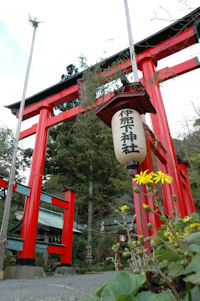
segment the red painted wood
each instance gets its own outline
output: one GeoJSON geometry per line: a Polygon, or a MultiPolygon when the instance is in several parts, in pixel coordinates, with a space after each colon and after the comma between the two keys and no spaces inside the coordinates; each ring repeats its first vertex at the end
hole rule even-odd
{"type": "Polygon", "coordinates": [[[188,162],[183,161],[179,161],[181,162],[178,162],[179,166],[179,169],[182,175],[183,175],[182,178],[184,177],[184,191],[186,202],[187,211],[187,215],[189,215],[194,212],[196,211],[194,202],[192,194],[191,186],[189,181],[189,177],[187,171],[188,162]]]}
{"type": "Polygon", "coordinates": [[[64,90],[57,93],[44,99],[39,102],[29,106],[24,109],[23,116],[23,120],[25,120],[39,114],[40,112],[40,107],[44,105],[44,104],[51,105],[49,106],[54,107],[69,101],[78,97],[78,85],[76,84],[72,86],[65,89],[64,90]]]}
{"type": "Polygon", "coordinates": [[[161,93],[159,87],[158,80],[151,81],[150,79],[155,78],[155,72],[154,63],[150,57],[146,57],[146,59],[143,59],[140,65],[142,70],[145,83],[145,87],[147,91],[150,96],[151,101],[157,111],[156,115],[151,114],[152,125],[155,134],[158,138],[164,147],[167,151],[166,157],[167,159],[167,164],[163,165],[158,159],[157,161],[158,169],[165,173],[170,174],[174,179],[171,185],[165,184],[163,186],[163,200],[166,214],[172,217],[172,212],[174,209],[174,203],[172,197],[173,195],[177,195],[178,200],[177,203],[177,207],[178,212],[181,217],[187,215],[187,213],[182,186],[178,168],[178,164],[175,153],[172,140],[170,133],[161,93]]]}
{"type": "MultiPolygon", "coordinates": [[[[134,192],[134,188],[139,188],[140,190],[140,194],[133,192],[134,197],[134,204],[135,208],[136,220],[137,234],[139,238],[140,235],[144,235],[142,236],[146,237],[150,235],[150,232],[147,226],[148,222],[149,222],[148,218],[148,214],[146,210],[142,207],[142,204],[145,203],[145,205],[147,200],[144,195],[145,192],[144,185],[138,186],[135,181],[132,181],[132,185],[133,189],[134,192]]],[[[149,242],[145,242],[145,247],[148,251],[149,253],[150,249],[150,245],[149,242]]],[[[141,169],[139,169],[134,171],[137,172],[135,173],[140,172],[141,169]]]]}
{"type": "MultiPolygon", "coordinates": [[[[150,198],[146,196],[144,196],[145,200],[145,203],[149,205],[151,207],[152,211],[151,213],[148,213],[148,221],[152,224],[153,228],[153,231],[149,230],[150,234],[152,235],[160,228],[161,222],[158,216],[154,214],[155,210],[159,209],[155,206],[154,201],[152,197],[150,198]]],[[[148,142],[148,137],[146,133],[145,137],[146,137],[147,155],[144,161],[142,162],[141,167],[140,169],[144,171],[147,170],[150,172],[154,171],[153,161],[152,159],[151,150],[151,146],[149,140],[148,142]]],[[[144,187],[144,193],[147,194],[149,194],[148,193],[145,186],[144,187]]]]}
{"type": "Polygon", "coordinates": [[[157,78],[159,82],[162,82],[176,77],[186,73],[194,70],[200,67],[200,65],[197,64],[197,59],[198,59],[197,57],[189,60],[176,65],[172,67],[167,67],[157,71],[156,73],[155,71],[155,78],[157,78]]]}
{"type": "Polygon", "coordinates": [[[69,209],[69,203],[63,201],[57,198],[53,197],[51,198],[52,204],[53,205],[54,205],[62,208],[69,209]]]}
{"type": "Polygon", "coordinates": [[[67,189],[63,191],[65,192],[65,198],[69,203],[69,210],[65,209],[64,210],[63,224],[62,237],[62,244],[66,245],[68,247],[64,250],[66,251],[62,254],[60,260],[62,265],[63,264],[71,264],[72,262],[72,256],[73,236],[73,227],[74,215],[75,197],[75,193],[73,190],[69,190],[67,189]]]}
{"type": "Polygon", "coordinates": [[[66,250],[66,246],[56,246],[48,245],[47,248],[47,252],[53,254],[58,254],[62,255],[65,254],[66,250]]]}
{"type": "MultiPolygon", "coordinates": [[[[188,29],[182,32],[176,36],[169,39],[164,42],[157,45],[137,55],[138,62],[141,62],[147,55],[149,55],[156,60],[158,60],[170,55],[192,45],[197,42],[194,35],[194,28],[193,26],[188,29]]],[[[25,120],[38,114],[39,114],[40,108],[39,110],[40,105],[43,101],[49,104],[53,107],[57,106],[73,99],[74,98],[78,97],[78,85],[76,84],[43,100],[24,109],[24,114],[23,120],[25,120]]],[[[122,62],[115,67],[109,69],[109,71],[104,71],[102,72],[105,78],[105,82],[109,81],[108,79],[111,74],[112,76],[122,70],[126,74],[131,71],[131,63],[130,58],[124,62],[122,62]]]]}
{"type": "MultiPolygon", "coordinates": [[[[174,77],[174,76],[178,76],[199,68],[199,66],[196,61],[195,58],[192,59],[172,67],[167,67],[159,70],[155,72],[155,77],[159,82],[168,80],[174,77]]],[[[78,113],[84,113],[85,109],[81,108],[81,106],[77,106],[79,107],[73,108],[57,116],[52,117],[48,119],[48,127],[50,127],[65,121],[70,120],[76,117],[78,113]]],[[[20,139],[23,139],[32,135],[36,133],[37,128],[37,124],[33,124],[32,127],[25,130],[20,133],[20,139]]],[[[104,101],[106,101],[110,99],[110,94],[104,96],[104,101]]],[[[124,65],[126,68],[127,64],[132,64],[128,61],[125,61],[122,70],[123,70],[124,65]]],[[[141,77],[140,81],[144,86],[144,81],[141,77]]],[[[164,163],[162,158],[160,156],[160,160],[164,163]]],[[[99,100],[97,98],[97,104],[99,100]]],[[[121,65],[123,65],[122,62],[121,65]]],[[[156,149],[155,152],[156,154],[156,149]]]]}
{"type": "MultiPolygon", "coordinates": [[[[151,148],[151,149],[155,154],[158,159],[164,164],[168,163],[167,162],[166,157],[166,151],[160,142],[150,129],[145,124],[145,128],[146,140],[147,138],[150,144],[151,148]]],[[[153,169],[148,169],[151,170],[153,169]]]]}
{"type": "Polygon", "coordinates": [[[2,179],[4,178],[0,177],[0,187],[7,188],[8,184],[8,182],[2,179]]]}
{"type": "Polygon", "coordinates": [[[143,52],[138,54],[137,57],[137,63],[139,68],[140,68],[141,62],[149,55],[154,62],[158,62],[157,61],[177,52],[178,52],[196,43],[197,43],[197,41],[195,37],[194,28],[193,26],[184,31],[169,39],[155,46],[150,48],[143,52]]]}
{"type": "Polygon", "coordinates": [[[36,238],[37,232],[38,218],[40,202],[40,198],[42,187],[42,179],[45,157],[47,138],[47,133],[48,131],[46,127],[46,123],[48,118],[50,114],[50,110],[48,106],[40,108],[40,115],[37,130],[35,145],[33,153],[32,163],[30,176],[29,181],[30,192],[30,196],[26,198],[24,214],[21,233],[21,237],[24,241],[23,247],[23,251],[19,251],[18,258],[34,258],[35,252],[36,238]]]}
{"type": "Polygon", "coordinates": [[[14,184],[13,187],[13,191],[16,191],[17,187],[17,184],[14,184]]]}

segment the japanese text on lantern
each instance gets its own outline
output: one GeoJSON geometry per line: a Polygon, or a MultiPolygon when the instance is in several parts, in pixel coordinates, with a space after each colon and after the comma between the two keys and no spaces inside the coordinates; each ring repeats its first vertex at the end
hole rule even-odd
{"type": "Polygon", "coordinates": [[[134,122],[134,115],[133,117],[134,111],[130,109],[124,109],[126,110],[121,110],[119,116],[121,117],[120,120],[120,128],[124,130],[123,131],[121,134],[121,138],[120,136],[122,143],[122,153],[128,154],[129,153],[137,153],[141,152],[136,148],[138,147],[134,142],[137,138],[136,134],[133,133],[133,129],[135,125],[134,122]]]}

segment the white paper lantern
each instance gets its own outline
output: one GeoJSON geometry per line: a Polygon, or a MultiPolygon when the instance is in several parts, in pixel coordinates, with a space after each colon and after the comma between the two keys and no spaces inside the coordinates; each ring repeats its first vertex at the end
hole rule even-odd
{"type": "Polygon", "coordinates": [[[129,108],[118,111],[113,115],[111,123],[113,139],[115,155],[117,159],[121,164],[125,165],[129,162],[134,161],[139,163],[143,162],[146,156],[146,144],[144,131],[143,124],[140,114],[136,111],[129,108]]]}

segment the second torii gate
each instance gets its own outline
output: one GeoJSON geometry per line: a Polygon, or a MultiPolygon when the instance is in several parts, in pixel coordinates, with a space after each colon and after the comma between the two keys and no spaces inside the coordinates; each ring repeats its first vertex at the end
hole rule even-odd
{"type": "MultiPolygon", "coordinates": [[[[151,154],[151,148],[156,155],[158,169],[171,175],[174,180],[170,186],[164,184],[162,188],[163,202],[166,215],[171,216],[174,209],[173,195],[176,194],[178,198],[178,212],[181,217],[188,215],[195,211],[194,203],[192,197],[187,171],[187,162],[182,161],[178,162],[175,153],[159,86],[159,83],[193,70],[200,67],[198,59],[194,58],[172,67],[155,70],[158,61],[198,42],[200,30],[200,7],[183,18],[150,37],[136,44],[135,49],[137,56],[137,60],[138,68],[142,71],[143,75],[141,81],[145,87],[150,97],[151,101],[157,112],[154,117],[153,113],[151,117],[154,134],[146,127],[147,155],[145,160],[141,165],[140,170],[153,170],[153,166],[151,154]]],[[[20,133],[20,139],[23,139],[31,135],[36,134],[35,144],[32,161],[31,172],[29,181],[30,195],[26,200],[21,238],[23,239],[23,250],[19,252],[19,260],[25,264],[32,264],[34,259],[39,207],[47,138],[48,129],[57,124],[64,121],[70,120],[76,117],[78,113],[84,113],[85,109],[80,105],[56,116],[50,116],[53,108],[78,97],[78,85],[77,81],[82,78],[83,73],[79,73],[73,77],[57,84],[27,99],[26,102],[23,116],[23,120],[27,119],[39,114],[39,121],[30,128],[20,133]]],[[[127,59],[128,53],[128,49],[125,50],[105,60],[102,65],[105,69],[110,68],[108,72],[103,73],[106,83],[110,74],[114,74],[120,70],[123,74],[127,74],[131,72],[131,63],[130,58],[127,59]],[[116,67],[112,67],[112,63],[117,61],[119,58],[121,62],[116,67]],[[127,58],[122,61],[125,56],[127,58]]],[[[148,214],[142,207],[142,224],[144,237],[150,234],[146,224],[150,221],[153,225],[155,231],[159,225],[159,222],[153,214],[148,214]]],[[[21,103],[17,102],[6,107],[11,109],[13,114],[17,115],[21,103]]],[[[139,210],[139,202],[138,195],[134,193],[135,209],[137,213],[139,210]]],[[[139,200],[148,204],[153,207],[153,200],[144,197],[139,200]]],[[[137,214],[137,226],[138,234],[141,233],[139,218],[139,214],[137,214]]],[[[104,96],[104,102],[110,99],[111,93],[104,96]]]]}

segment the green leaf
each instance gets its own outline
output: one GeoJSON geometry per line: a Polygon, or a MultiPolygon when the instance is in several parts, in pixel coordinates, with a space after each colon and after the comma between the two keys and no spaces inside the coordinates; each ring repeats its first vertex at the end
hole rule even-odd
{"type": "Polygon", "coordinates": [[[200,232],[194,232],[196,233],[192,233],[188,236],[185,236],[183,239],[184,242],[188,242],[187,241],[194,243],[198,245],[200,245],[200,232]]]}
{"type": "Polygon", "coordinates": [[[116,301],[116,298],[114,293],[111,287],[107,285],[106,285],[103,290],[101,296],[101,300],[104,301],[104,300],[107,301],[116,301]]]}
{"type": "Polygon", "coordinates": [[[135,295],[139,289],[143,286],[146,281],[146,279],[143,275],[139,274],[128,274],[124,272],[121,272],[117,274],[117,275],[107,282],[107,284],[104,288],[101,295],[101,299],[104,300],[113,300],[117,301],[119,297],[124,297],[128,295],[135,295]],[[115,299],[112,298],[115,297],[115,299]]]}
{"type": "MultiPolygon", "coordinates": [[[[191,290],[192,296],[192,301],[199,301],[200,299],[200,286],[196,286],[191,290]]],[[[188,296],[187,294],[183,300],[184,301],[188,301],[188,296]]]]}
{"type": "Polygon", "coordinates": [[[155,296],[156,296],[156,294],[150,291],[144,291],[140,293],[137,295],[137,301],[145,301],[143,300],[153,301],[155,296]]]}
{"type": "Polygon", "coordinates": [[[179,259],[178,255],[175,253],[170,249],[163,248],[163,246],[159,246],[156,250],[156,258],[158,262],[163,262],[165,260],[171,261],[175,261],[179,259]]]}
{"type": "Polygon", "coordinates": [[[193,244],[188,247],[188,251],[197,252],[195,253],[200,253],[200,245],[194,244],[193,244]]]}
{"type": "Polygon", "coordinates": [[[186,282],[191,282],[191,283],[200,285],[200,272],[197,272],[197,273],[190,275],[182,279],[186,282]]]}
{"type": "Polygon", "coordinates": [[[194,284],[200,284],[200,264],[199,266],[200,258],[200,253],[197,253],[192,259],[190,263],[185,269],[185,274],[186,274],[190,273],[195,272],[195,273],[188,276],[183,279],[186,282],[190,282],[194,284]]]}
{"type": "Polygon", "coordinates": [[[129,296],[125,296],[117,298],[117,301],[138,301],[137,297],[136,297],[132,295],[127,295],[129,296]]]}
{"type": "Polygon", "coordinates": [[[174,278],[179,276],[185,274],[185,270],[182,265],[181,266],[179,262],[170,262],[170,264],[168,266],[168,273],[169,277],[170,277],[174,278]]]}
{"type": "MultiPolygon", "coordinates": [[[[136,301],[138,300],[134,296],[141,287],[145,284],[146,280],[146,279],[143,275],[139,274],[128,274],[124,272],[118,272],[112,279],[105,283],[104,283],[102,287],[95,290],[90,296],[94,298],[94,299],[98,299],[98,297],[103,301],[136,301]]],[[[92,301],[87,297],[84,298],[80,300],[82,301],[92,301]]]]}
{"type": "Polygon", "coordinates": [[[159,294],[155,294],[149,291],[139,293],[137,296],[137,300],[140,301],[176,301],[176,299],[174,295],[172,294],[171,290],[167,289],[169,290],[163,291],[159,294]]]}
{"type": "Polygon", "coordinates": [[[185,275],[186,273],[195,272],[200,272],[200,264],[199,266],[200,258],[200,253],[199,253],[194,256],[189,264],[185,269],[185,275]]]}

